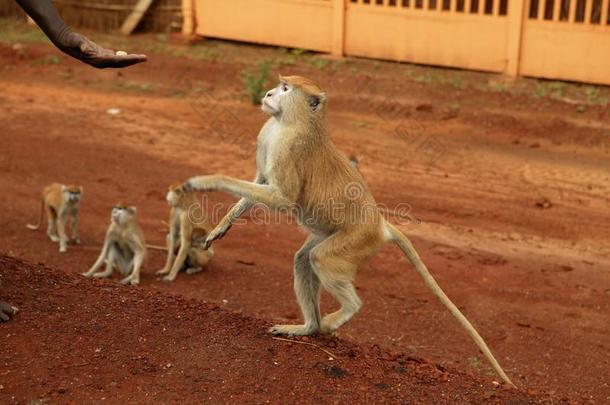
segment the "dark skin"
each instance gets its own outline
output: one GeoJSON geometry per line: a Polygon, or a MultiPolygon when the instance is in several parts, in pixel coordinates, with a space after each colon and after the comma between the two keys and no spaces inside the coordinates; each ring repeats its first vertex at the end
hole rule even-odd
{"type": "MultiPolygon", "coordinates": [[[[147,61],[147,56],[138,54],[118,55],[113,51],[102,47],[80,34],[73,32],[64,22],[57,11],[51,0],[16,0],[23,10],[37,23],[57,48],[72,57],[97,68],[121,68],[147,61]]],[[[0,322],[9,321],[17,312],[17,308],[5,302],[0,300],[0,322]]]]}
{"type": "Polygon", "coordinates": [[[0,301],[0,322],[5,322],[11,319],[11,317],[17,313],[17,308],[12,306],[6,302],[0,301]]]}
{"type": "Polygon", "coordinates": [[[146,55],[135,54],[121,55],[116,55],[114,51],[102,47],[80,34],[74,32],[64,23],[51,0],[16,0],[21,7],[39,26],[56,46],[65,53],[85,63],[97,68],[121,68],[147,61],[146,55]]]}

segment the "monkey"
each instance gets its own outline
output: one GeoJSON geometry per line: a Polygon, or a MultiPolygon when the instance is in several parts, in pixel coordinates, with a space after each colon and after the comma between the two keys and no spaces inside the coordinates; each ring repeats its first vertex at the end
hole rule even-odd
{"type": "Polygon", "coordinates": [[[136,207],[117,204],[112,208],[110,224],[107,230],[102,250],[98,258],[89,271],[81,274],[88,278],[107,278],[111,276],[115,265],[124,277],[121,281],[122,284],[138,285],[140,281],[140,270],[146,256],[147,251],[143,233],[136,220],[136,207]],[[102,272],[97,272],[104,262],[106,260],[106,269],[102,272]]]}
{"type": "Polygon", "coordinates": [[[335,146],[326,130],[325,119],[327,96],[315,82],[299,76],[280,77],[278,86],[267,92],[262,101],[262,111],[270,116],[258,134],[256,154],[257,174],[254,183],[222,175],[206,175],[189,178],[180,188],[189,191],[216,191],[227,192],[241,198],[237,205],[208,237],[207,245],[222,237],[233,221],[248,207],[255,203],[261,204],[272,210],[288,211],[295,216],[299,225],[311,234],[294,257],[294,289],[305,323],[298,325],[276,325],[270,328],[270,333],[288,335],[309,335],[315,333],[331,333],[346,323],[361,309],[362,303],[353,285],[353,280],[360,265],[387,242],[394,242],[409,259],[427,286],[457,319],[505,382],[513,385],[478,332],[439,286],[428,270],[410,241],[399,229],[383,218],[368,187],[360,173],[335,146]],[[321,286],[340,303],[340,309],[323,317],[320,312],[319,298],[321,286]]]}
{"type": "Polygon", "coordinates": [[[167,236],[167,258],[165,266],[155,274],[164,276],[162,281],[174,281],[180,271],[186,263],[186,273],[190,275],[200,272],[206,264],[210,261],[214,254],[213,248],[204,248],[205,243],[210,227],[207,216],[195,219],[193,210],[200,206],[194,193],[178,191],[179,184],[170,185],[166,198],[170,207],[169,224],[169,232],[167,236]]]}
{"type": "Polygon", "coordinates": [[[65,232],[67,215],[71,215],[71,223],[72,241],[77,244],[81,244],[78,235],[78,213],[83,193],[83,187],[76,185],[65,185],[57,183],[53,183],[43,189],[41,199],[41,205],[38,225],[27,224],[26,227],[32,230],[38,230],[42,223],[45,210],[47,215],[47,236],[54,242],[59,242],[59,252],[64,254],[67,250],[67,245],[68,239],[65,232]]]}

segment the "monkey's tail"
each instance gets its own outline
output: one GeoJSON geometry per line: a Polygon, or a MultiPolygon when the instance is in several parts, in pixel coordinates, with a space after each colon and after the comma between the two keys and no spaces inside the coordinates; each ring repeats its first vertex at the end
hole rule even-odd
{"type": "Polygon", "coordinates": [[[39,220],[37,225],[27,224],[26,227],[31,230],[38,230],[40,227],[42,223],[44,214],[44,201],[45,200],[41,199],[41,204],[40,209],[39,220]]]}
{"type": "Polygon", "coordinates": [[[167,251],[167,247],[156,245],[148,245],[147,243],[146,248],[153,250],[162,251],[167,251]]]}
{"type": "Polygon", "coordinates": [[[385,225],[389,235],[389,239],[397,244],[413,264],[427,286],[439,299],[455,317],[471,337],[503,381],[514,387],[514,385],[493,355],[486,343],[473,326],[452,301],[447,296],[430,273],[407,237],[400,231],[387,221],[385,225]]]}

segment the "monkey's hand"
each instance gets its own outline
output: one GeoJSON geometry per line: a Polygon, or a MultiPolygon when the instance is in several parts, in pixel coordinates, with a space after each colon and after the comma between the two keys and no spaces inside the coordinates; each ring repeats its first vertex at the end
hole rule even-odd
{"type": "Polygon", "coordinates": [[[216,175],[204,175],[200,176],[193,177],[188,180],[179,187],[180,191],[185,193],[199,191],[218,191],[219,186],[222,181],[224,176],[216,175]]]}
{"type": "Polygon", "coordinates": [[[192,179],[190,179],[184,183],[180,186],[178,187],[177,191],[181,193],[190,193],[196,191],[195,188],[194,183],[193,185],[192,179]]]}
{"type": "Polygon", "coordinates": [[[116,53],[100,46],[86,37],[77,33],[71,32],[63,38],[61,40],[63,50],[70,55],[96,68],[120,68],[129,66],[146,61],[148,56],[140,54],[134,54],[116,53]]]}
{"type": "Polygon", "coordinates": [[[0,322],[4,322],[8,321],[18,312],[18,308],[14,307],[7,303],[2,301],[0,301],[0,322]]]}
{"type": "Polygon", "coordinates": [[[227,221],[220,224],[213,230],[210,233],[207,237],[202,247],[206,250],[210,248],[213,242],[220,239],[225,236],[225,235],[232,225],[229,221],[227,221]]]}

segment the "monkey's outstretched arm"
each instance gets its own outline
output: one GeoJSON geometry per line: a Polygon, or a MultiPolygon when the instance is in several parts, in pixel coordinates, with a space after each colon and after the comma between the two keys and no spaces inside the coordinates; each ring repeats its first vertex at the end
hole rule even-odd
{"type": "MultiPolygon", "coordinates": [[[[214,241],[222,238],[232,226],[235,221],[239,218],[249,209],[255,204],[255,202],[246,198],[241,198],[224,217],[215,228],[211,231],[207,237],[204,245],[204,249],[208,249],[214,241]]],[[[258,173],[253,183],[260,184],[265,184],[266,182],[263,176],[258,173]]]]}
{"type": "Polygon", "coordinates": [[[108,254],[109,245],[110,237],[110,232],[108,232],[105,239],[100,255],[94,264],[88,272],[82,273],[85,277],[91,277],[101,266],[106,258],[108,254]]]}
{"type": "Polygon", "coordinates": [[[208,175],[190,178],[183,186],[184,191],[222,191],[231,193],[254,202],[263,204],[272,209],[291,209],[295,207],[295,202],[282,195],[275,187],[264,184],[258,184],[221,175],[208,175]]]}

